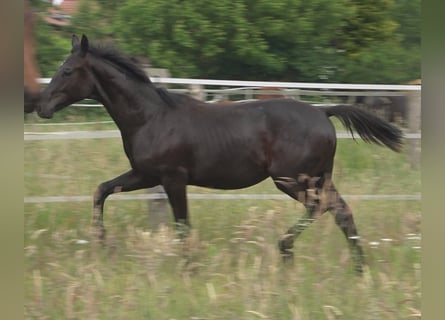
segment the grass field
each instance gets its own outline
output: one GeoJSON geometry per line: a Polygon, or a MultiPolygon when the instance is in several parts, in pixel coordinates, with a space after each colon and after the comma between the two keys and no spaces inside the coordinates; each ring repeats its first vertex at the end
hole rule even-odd
{"type": "MultiPolygon", "coordinates": [[[[369,267],[363,278],[355,276],[346,241],[330,215],[324,215],[296,240],[294,249],[295,257],[293,263],[283,263],[277,249],[277,239],[303,212],[303,206],[291,200],[189,200],[193,230],[186,242],[179,242],[171,225],[152,233],[147,216],[147,201],[110,201],[105,204],[106,247],[101,247],[90,236],[91,206],[90,202],[25,204],[25,275],[25,297],[24,314],[26,319],[313,319],[420,319],[420,229],[421,207],[419,201],[353,200],[348,201],[354,213],[369,267]]],[[[25,196],[91,195],[98,184],[128,170],[128,163],[122,150],[120,139],[98,140],[25,141],[25,196]]],[[[405,156],[380,147],[350,140],[339,140],[333,179],[342,194],[420,194],[420,171],[411,168],[405,156]]],[[[279,193],[268,179],[259,185],[238,192],[244,193],[279,193]]],[[[25,131],[79,130],[80,127],[40,127],[26,126],[25,131]]],[[[220,193],[223,191],[189,187],[190,192],[220,193]]],[[[113,125],[98,125],[80,130],[112,129],[113,125]]],[[[73,119],[83,121],[74,115],[73,119]]]]}

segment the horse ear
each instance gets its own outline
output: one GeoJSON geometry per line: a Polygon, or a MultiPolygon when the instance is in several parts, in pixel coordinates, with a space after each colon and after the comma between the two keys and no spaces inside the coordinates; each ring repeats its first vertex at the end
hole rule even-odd
{"type": "Polygon", "coordinates": [[[79,44],[79,42],[80,42],[78,37],[74,34],[72,36],[72,46],[73,48],[79,44]]]}
{"type": "Polygon", "coordinates": [[[84,56],[85,56],[88,51],[89,46],[88,39],[85,35],[82,35],[81,44],[81,55],[84,56]]]}

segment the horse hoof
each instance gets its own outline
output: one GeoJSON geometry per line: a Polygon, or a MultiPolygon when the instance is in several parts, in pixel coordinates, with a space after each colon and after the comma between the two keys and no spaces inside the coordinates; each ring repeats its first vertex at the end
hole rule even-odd
{"type": "Polygon", "coordinates": [[[182,240],[187,239],[190,233],[190,227],[188,224],[182,223],[176,223],[176,233],[179,239],[182,240]]]}
{"type": "Polygon", "coordinates": [[[106,236],[106,231],[105,229],[101,229],[99,232],[99,234],[98,239],[103,242],[104,240],[105,242],[106,236]]]}
{"type": "Polygon", "coordinates": [[[103,243],[105,242],[106,236],[106,232],[105,228],[101,227],[95,227],[92,232],[93,238],[97,240],[98,242],[103,243]]]}
{"type": "Polygon", "coordinates": [[[356,275],[361,277],[362,275],[363,277],[363,273],[364,271],[361,265],[360,266],[356,266],[355,269],[355,271],[356,275]]]}
{"type": "Polygon", "coordinates": [[[294,260],[294,255],[292,251],[286,250],[285,252],[281,251],[281,255],[283,263],[288,264],[288,263],[292,263],[294,260]]]}
{"type": "Polygon", "coordinates": [[[278,242],[278,246],[282,254],[288,254],[293,247],[293,245],[294,239],[293,234],[287,234],[283,236],[282,237],[278,242]]]}

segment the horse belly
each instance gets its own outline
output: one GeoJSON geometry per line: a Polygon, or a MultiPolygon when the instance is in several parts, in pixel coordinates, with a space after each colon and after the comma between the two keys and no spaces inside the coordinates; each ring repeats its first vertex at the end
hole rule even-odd
{"type": "Polygon", "coordinates": [[[204,187],[219,189],[240,189],[254,185],[266,179],[269,175],[266,169],[253,162],[247,161],[219,161],[210,166],[208,165],[194,168],[194,169],[189,176],[189,184],[204,187]]]}
{"type": "Polygon", "coordinates": [[[193,185],[203,187],[217,189],[229,190],[246,188],[254,185],[266,179],[269,175],[258,176],[253,178],[247,179],[241,179],[238,177],[209,177],[205,179],[190,179],[189,185],[193,185]]]}

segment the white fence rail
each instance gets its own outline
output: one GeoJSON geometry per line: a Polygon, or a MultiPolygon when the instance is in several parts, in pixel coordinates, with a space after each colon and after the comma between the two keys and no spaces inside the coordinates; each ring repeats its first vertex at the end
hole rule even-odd
{"type": "MultiPolygon", "coordinates": [[[[188,93],[202,100],[211,102],[213,100],[222,99],[226,99],[230,96],[238,96],[235,100],[239,100],[239,96],[244,96],[244,100],[254,99],[256,94],[260,93],[270,95],[284,95],[302,100],[301,96],[323,96],[325,101],[327,96],[342,96],[346,97],[361,96],[399,96],[407,93],[421,90],[421,85],[396,85],[368,84],[323,83],[287,82],[252,81],[230,80],[197,79],[185,78],[176,78],[150,77],[151,81],[162,85],[169,85],[169,90],[175,92],[188,93]],[[272,90],[270,91],[265,88],[280,88],[281,91],[272,90]]],[[[75,104],[72,106],[93,107],[97,107],[102,105],[94,104],[75,104]]],[[[41,78],[37,80],[42,84],[48,84],[51,78],[41,78]]]]}
{"type": "MultiPolygon", "coordinates": [[[[231,194],[227,193],[221,194],[209,194],[189,193],[187,195],[188,199],[207,200],[283,200],[295,201],[287,195],[281,194],[231,194]]],[[[364,194],[362,195],[343,195],[341,196],[347,200],[363,200],[367,201],[378,200],[401,201],[417,201],[421,200],[421,194],[414,194],[410,195],[404,194],[396,195],[398,194],[385,195],[387,194],[375,195],[364,194]]],[[[77,202],[92,202],[94,197],[82,195],[84,196],[48,196],[26,197],[24,199],[24,203],[34,204],[39,203],[54,203],[77,202]]],[[[116,194],[110,195],[107,201],[140,200],[146,200],[167,199],[166,193],[149,193],[147,194],[116,194]]]]}
{"type": "MultiPolygon", "coordinates": [[[[350,84],[328,83],[317,83],[295,82],[279,82],[257,81],[224,80],[201,79],[181,78],[174,78],[152,77],[150,78],[153,83],[170,84],[176,84],[189,85],[193,84],[207,86],[218,86],[241,87],[268,87],[291,88],[303,89],[342,90],[368,90],[397,91],[421,91],[421,85],[392,85],[370,84],[350,84]]],[[[38,81],[42,84],[48,84],[51,79],[49,78],[39,78],[38,81]]]]}
{"type": "MultiPolygon", "coordinates": [[[[121,134],[119,130],[100,130],[96,131],[65,131],[43,132],[24,132],[24,141],[31,141],[54,140],[69,140],[92,139],[117,138],[121,138],[121,134]]],[[[337,133],[337,138],[340,139],[359,139],[361,138],[357,135],[352,136],[350,133],[337,133]]],[[[403,136],[407,139],[420,139],[421,135],[418,133],[407,133],[403,136]]]]}
{"type": "MultiPolygon", "coordinates": [[[[151,77],[152,82],[163,84],[195,85],[208,86],[239,87],[234,88],[215,90],[207,90],[207,92],[220,93],[227,94],[240,93],[250,97],[260,88],[269,87],[276,87],[286,89],[318,89],[316,90],[294,91],[292,95],[347,95],[351,96],[362,95],[379,95],[383,96],[396,95],[401,95],[400,91],[421,91],[421,85],[391,85],[369,84],[355,84],[321,83],[287,82],[251,81],[225,80],[178,78],[151,77]],[[359,91],[354,92],[354,90],[371,90],[367,92],[359,91]],[[329,90],[346,90],[344,91],[327,91],[329,90]]],[[[79,131],[75,132],[49,132],[45,133],[25,132],[25,141],[34,140],[53,140],[76,139],[103,138],[109,138],[120,137],[119,132],[112,130],[105,130],[102,132],[98,131],[84,132],[79,131]]],[[[72,106],[91,107],[101,107],[102,105],[95,102],[85,104],[75,104],[72,106]]],[[[408,139],[421,139],[420,133],[416,133],[410,132],[404,136],[408,139]]],[[[61,126],[65,124],[57,123],[35,123],[26,125],[35,125],[40,126],[57,125],[61,126]]],[[[340,139],[348,139],[353,137],[351,135],[340,133],[336,136],[340,139]]],[[[48,84],[51,78],[39,78],[38,81],[42,84],[48,84]]],[[[96,124],[100,122],[92,122],[76,123],[79,125],[96,124]]],[[[314,105],[323,106],[329,106],[329,103],[314,103],[314,105]]],[[[284,94],[276,91],[265,92],[262,93],[273,94],[284,94]]],[[[110,121],[101,121],[101,123],[110,123],[110,121]]],[[[72,125],[72,123],[64,123],[67,125],[72,125]]],[[[178,91],[184,91],[182,88],[178,91]]]]}

